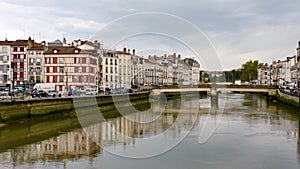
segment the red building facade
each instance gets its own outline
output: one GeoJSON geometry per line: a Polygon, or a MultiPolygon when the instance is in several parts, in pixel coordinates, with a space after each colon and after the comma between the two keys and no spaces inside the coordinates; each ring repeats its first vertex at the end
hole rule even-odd
{"type": "Polygon", "coordinates": [[[45,83],[55,83],[59,91],[63,91],[65,92],[71,89],[82,90],[89,88],[96,88],[96,86],[98,55],[96,51],[87,50],[83,50],[79,48],[72,46],[51,46],[44,52],[45,74],[45,83]]]}
{"type": "Polygon", "coordinates": [[[12,42],[11,45],[11,62],[12,76],[15,85],[20,85],[24,84],[27,80],[27,53],[26,55],[29,41],[31,41],[30,37],[28,40],[17,40],[12,42]]]}

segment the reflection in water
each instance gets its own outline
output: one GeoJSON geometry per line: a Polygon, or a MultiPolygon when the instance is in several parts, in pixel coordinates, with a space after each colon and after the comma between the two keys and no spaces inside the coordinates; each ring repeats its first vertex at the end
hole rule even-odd
{"type": "MultiPolygon", "coordinates": [[[[6,162],[21,163],[26,162],[31,163],[37,161],[63,161],[67,159],[71,160],[81,158],[89,158],[95,155],[100,155],[103,151],[102,147],[114,145],[123,145],[125,149],[127,145],[135,145],[137,138],[149,138],[163,133],[167,130],[172,130],[173,136],[171,137],[175,138],[182,134],[183,128],[187,128],[192,125],[197,117],[197,115],[188,113],[181,115],[181,118],[178,117],[180,110],[181,100],[177,100],[169,101],[166,107],[161,107],[160,100],[154,102],[151,111],[138,112],[116,118],[109,119],[82,129],[83,128],[76,129],[70,132],[61,133],[57,136],[32,144],[14,148],[0,154],[0,161],[6,162]],[[173,113],[166,113],[170,108],[173,113]],[[161,114],[162,109],[167,111],[161,114]],[[177,119],[181,120],[175,123],[177,119]],[[153,121],[149,120],[156,119],[153,121]]],[[[187,98],[185,106],[193,106],[192,103],[191,98],[187,98]]]]}
{"type": "MultiPolygon", "coordinates": [[[[5,150],[5,147],[0,147],[4,152],[0,154],[0,166],[8,167],[17,166],[21,167],[25,164],[31,164],[36,168],[41,168],[48,162],[61,162],[66,169],[68,162],[75,161],[79,159],[98,160],[105,157],[106,148],[109,147],[125,150],[136,147],[140,144],[140,139],[147,138],[151,138],[160,135],[165,135],[161,141],[162,143],[171,138],[175,139],[189,132],[190,126],[194,126],[192,131],[187,138],[188,145],[193,143],[189,140],[197,137],[205,119],[208,115],[210,102],[210,98],[200,98],[190,97],[183,100],[177,99],[168,101],[168,104],[163,108],[159,101],[153,103],[152,111],[139,112],[133,113],[125,116],[109,119],[82,129],[82,128],[73,129],[69,132],[61,132],[54,136],[34,142],[30,144],[16,147],[5,150]],[[199,113],[190,112],[185,108],[195,106],[195,104],[201,104],[199,113]],[[38,167],[33,164],[41,163],[38,167]],[[184,104],[185,110],[181,109],[184,104]],[[166,130],[171,133],[166,134],[166,130]],[[163,114],[160,110],[164,110],[163,114]]],[[[278,103],[268,103],[262,96],[250,94],[230,94],[228,95],[222,95],[220,99],[227,98],[218,102],[224,104],[224,113],[222,120],[221,128],[227,125],[231,125],[230,130],[217,130],[213,140],[202,146],[208,146],[216,142],[218,138],[230,138],[235,136],[233,135],[228,137],[224,134],[239,134],[243,136],[234,139],[239,140],[241,144],[250,140],[269,144],[278,140],[286,139],[289,144],[293,144],[293,140],[297,141],[295,148],[289,155],[297,152],[297,164],[300,160],[300,145],[299,130],[300,120],[296,113],[297,110],[278,103]],[[267,139],[262,141],[259,139],[267,139]]],[[[203,151],[204,155],[216,151],[216,159],[220,158],[217,155],[222,153],[215,150],[217,145],[220,149],[226,149],[230,142],[222,140],[220,143],[211,147],[195,150],[200,147],[198,143],[194,143],[192,148],[188,146],[186,148],[188,152],[180,149],[180,153],[187,154],[198,154],[203,151]],[[222,147],[223,143],[225,147],[222,147]]],[[[253,148],[241,147],[237,143],[231,151],[238,149],[240,154],[251,152],[253,148]]],[[[194,161],[194,166],[199,166],[200,161],[204,166],[206,156],[194,161]]],[[[217,114],[212,113],[209,123],[216,123],[217,114]]],[[[226,151],[227,156],[219,160],[227,161],[232,152],[226,151]]],[[[286,157],[287,154],[280,155],[279,151],[278,160],[286,157]]],[[[214,161],[208,165],[212,168],[218,168],[212,164],[218,162],[214,161]]],[[[154,164],[153,168],[160,168],[154,164]]],[[[0,136],[5,134],[0,132],[0,136]]],[[[282,147],[283,145],[273,145],[282,147]]],[[[181,155],[177,154],[177,158],[181,155]]],[[[224,169],[226,166],[224,161],[224,169]]],[[[114,161],[109,162],[114,164],[114,161]]]]}
{"type": "Polygon", "coordinates": [[[298,132],[293,132],[292,136],[293,134],[293,136],[297,136],[298,140],[297,141],[297,148],[298,162],[300,167],[300,133],[299,135],[300,127],[300,114],[298,114],[298,132]]]}

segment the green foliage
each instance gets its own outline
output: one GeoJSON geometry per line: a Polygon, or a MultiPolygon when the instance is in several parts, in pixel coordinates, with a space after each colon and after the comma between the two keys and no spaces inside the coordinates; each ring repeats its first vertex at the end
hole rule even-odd
{"type": "Polygon", "coordinates": [[[246,81],[250,82],[252,80],[257,78],[257,72],[258,74],[257,68],[258,70],[258,64],[259,64],[257,60],[253,61],[252,60],[248,61],[242,65],[241,71],[242,75],[241,76],[241,80],[245,82],[246,81]]]}
{"type": "Polygon", "coordinates": [[[225,74],[226,78],[226,82],[230,82],[234,83],[235,80],[239,80],[241,77],[242,72],[239,70],[233,70],[229,71],[226,71],[225,74]]]}

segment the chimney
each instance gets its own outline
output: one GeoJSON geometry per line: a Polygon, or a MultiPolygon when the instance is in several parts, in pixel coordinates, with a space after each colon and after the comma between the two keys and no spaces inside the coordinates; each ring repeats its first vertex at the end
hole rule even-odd
{"type": "Polygon", "coordinates": [[[133,56],[135,56],[135,49],[133,49],[133,56]]]}
{"type": "Polygon", "coordinates": [[[179,53],[178,57],[179,61],[181,59],[181,55],[179,53]]]}
{"type": "Polygon", "coordinates": [[[63,44],[67,44],[66,39],[64,36],[63,40],[63,44]]]}
{"type": "Polygon", "coordinates": [[[34,45],[34,40],[30,39],[32,38],[30,36],[27,43],[28,45],[28,47],[29,49],[33,47],[34,45]]]}
{"type": "Polygon", "coordinates": [[[126,52],[126,48],[123,48],[123,52],[126,52]]]}
{"type": "Polygon", "coordinates": [[[130,53],[130,49],[128,49],[128,53],[130,53]]]}

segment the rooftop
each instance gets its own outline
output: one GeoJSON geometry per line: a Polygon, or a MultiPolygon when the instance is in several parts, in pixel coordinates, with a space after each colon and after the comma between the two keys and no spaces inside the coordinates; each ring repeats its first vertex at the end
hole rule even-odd
{"type": "Polygon", "coordinates": [[[50,46],[45,50],[44,54],[77,54],[81,52],[81,49],[77,48],[78,47],[68,46],[50,46]]]}
{"type": "Polygon", "coordinates": [[[18,39],[18,40],[12,42],[11,45],[12,46],[27,46],[28,44],[28,40],[22,40],[18,39]]]}

